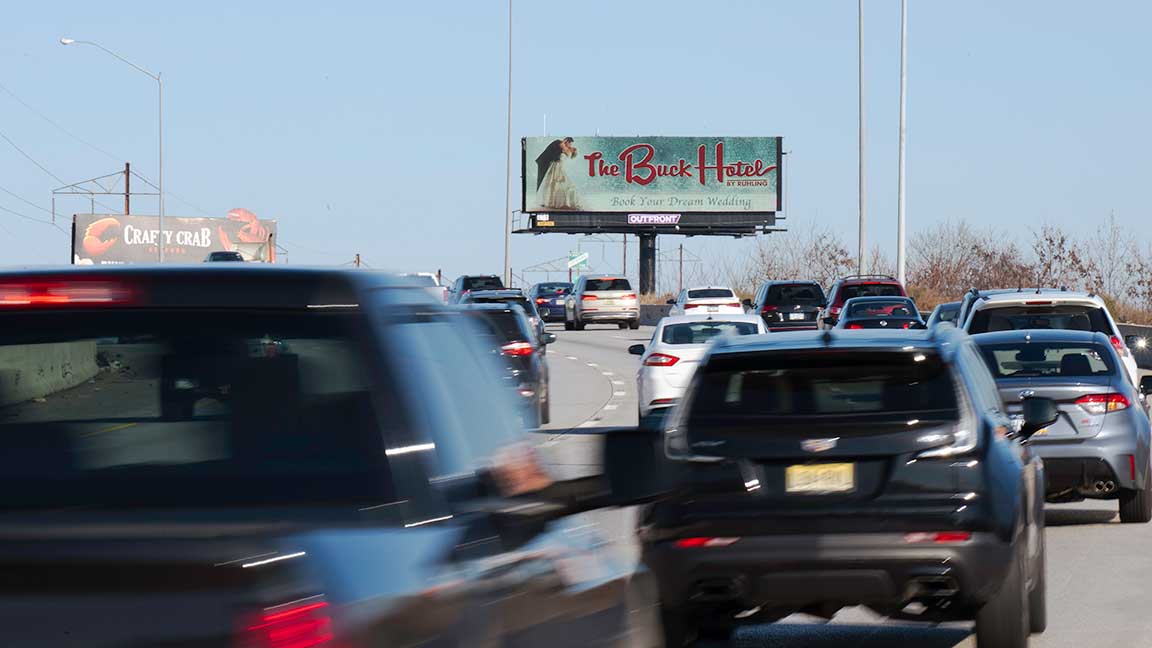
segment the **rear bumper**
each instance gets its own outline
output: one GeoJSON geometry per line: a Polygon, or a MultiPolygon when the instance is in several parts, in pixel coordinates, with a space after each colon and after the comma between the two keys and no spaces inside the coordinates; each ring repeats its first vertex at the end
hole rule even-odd
{"type": "Polygon", "coordinates": [[[818,323],[815,321],[801,321],[797,322],[765,322],[765,326],[770,332],[777,331],[789,331],[812,330],[818,330],[818,323]]]}
{"type": "Polygon", "coordinates": [[[562,305],[537,305],[537,309],[542,319],[546,321],[560,321],[565,319],[565,307],[562,305]]]}
{"type": "Polygon", "coordinates": [[[644,549],[644,560],[657,577],[662,596],[670,607],[748,609],[758,606],[794,610],[827,602],[838,606],[869,605],[880,609],[899,610],[907,601],[919,599],[926,588],[954,587],[959,619],[998,591],[1013,559],[1013,546],[990,533],[974,533],[966,543],[909,545],[900,533],[868,534],[802,535],[745,537],[726,547],[678,548],[671,541],[647,543],[644,549]]]}
{"type": "Polygon", "coordinates": [[[1138,449],[1136,440],[1110,435],[1102,439],[1103,434],[1093,439],[1082,441],[1071,440],[1065,443],[1032,443],[1032,450],[1043,460],[1045,468],[1045,490],[1047,497],[1072,490],[1086,497],[1115,497],[1114,490],[1101,492],[1096,490],[1097,482],[1113,482],[1117,488],[1135,489],[1144,487],[1144,477],[1147,473],[1147,449],[1138,449]],[[1132,476],[1134,459],[1136,478],[1132,476]]]}
{"type": "Polygon", "coordinates": [[[614,310],[592,311],[582,310],[578,316],[584,321],[609,321],[618,322],[622,321],[627,322],[639,320],[639,309],[635,310],[614,310]]]}

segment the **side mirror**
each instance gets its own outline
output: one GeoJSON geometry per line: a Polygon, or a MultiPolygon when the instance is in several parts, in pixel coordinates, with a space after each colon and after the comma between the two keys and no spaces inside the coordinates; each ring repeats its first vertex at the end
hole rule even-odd
{"type": "Polygon", "coordinates": [[[666,302],[667,305],[674,305],[677,303],[676,299],[668,299],[666,302]]]}
{"type": "Polygon", "coordinates": [[[541,336],[541,340],[544,345],[549,345],[555,343],[557,340],[557,336],[553,333],[546,333],[541,336]]]}
{"type": "Polygon", "coordinates": [[[1022,400],[1022,414],[1023,418],[1017,438],[1025,440],[1052,424],[1059,418],[1059,412],[1055,403],[1052,399],[1040,397],[1030,397],[1022,400]]]}
{"type": "Polygon", "coordinates": [[[744,298],[741,303],[748,308],[752,308],[753,304],[751,300],[752,299],[744,298]]]}
{"type": "Polygon", "coordinates": [[[1139,385],[1139,391],[1146,396],[1152,395],[1152,375],[1146,375],[1141,378],[1139,385]]]}
{"type": "Polygon", "coordinates": [[[641,344],[635,344],[628,347],[629,354],[633,355],[642,356],[645,352],[645,345],[641,344]]]}

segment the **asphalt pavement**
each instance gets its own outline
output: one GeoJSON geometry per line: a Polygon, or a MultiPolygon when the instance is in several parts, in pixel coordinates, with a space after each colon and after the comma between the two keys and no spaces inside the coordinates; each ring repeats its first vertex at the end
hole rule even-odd
{"type": "MultiPolygon", "coordinates": [[[[1049,505],[1047,519],[1049,630],[1032,638],[1033,648],[1152,648],[1152,615],[1147,613],[1150,596],[1147,585],[1152,581],[1152,525],[1121,525],[1118,520],[1115,501],[1049,505]]],[[[635,379],[638,359],[626,353],[628,345],[647,342],[653,330],[648,326],[635,331],[592,325],[584,331],[564,331],[562,327],[550,326],[560,339],[549,348],[553,422],[538,433],[542,456],[562,474],[578,475],[595,470],[598,450],[596,428],[635,425],[637,418],[635,379]]],[[[775,624],[742,628],[730,645],[742,648],[841,648],[845,646],[864,648],[976,648],[967,624],[953,624],[934,627],[886,620],[860,607],[843,610],[828,624],[800,614],[775,624]]],[[[626,516],[607,526],[622,544],[631,542],[631,527],[626,516]]],[[[701,647],[714,648],[725,644],[701,643],[701,647]]]]}

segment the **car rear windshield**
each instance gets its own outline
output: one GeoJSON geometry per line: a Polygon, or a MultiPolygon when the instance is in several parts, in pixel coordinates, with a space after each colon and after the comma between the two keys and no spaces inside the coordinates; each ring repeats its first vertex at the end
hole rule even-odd
{"type": "Polygon", "coordinates": [[[851,304],[847,316],[855,318],[886,317],[911,317],[915,315],[914,309],[909,302],[902,300],[878,300],[851,304]]]}
{"type": "Polygon", "coordinates": [[[492,276],[490,277],[469,277],[464,279],[463,286],[463,290],[496,290],[504,288],[503,281],[498,277],[492,276]]]}
{"type": "Polygon", "coordinates": [[[482,304],[506,304],[518,306],[527,314],[532,314],[533,312],[528,299],[522,296],[487,296],[480,295],[467,298],[467,303],[482,304]]]}
{"type": "Polygon", "coordinates": [[[799,283],[797,284],[779,284],[770,286],[765,299],[765,303],[773,304],[788,303],[810,304],[814,305],[823,301],[823,291],[819,286],[812,284],[799,283]]]}
{"type": "Polygon", "coordinates": [[[632,290],[629,280],[625,278],[614,278],[612,279],[590,279],[586,281],[585,290],[590,292],[632,290]]]}
{"type": "Polygon", "coordinates": [[[898,284],[884,283],[870,283],[868,284],[854,284],[842,286],[840,295],[841,299],[845,300],[856,297],[875,296],[903,296],[903,292],[901,288],[898,284]]]}
{"type": "Polygon", "coordinates": [[[665,325],[661,337],[662,342],[666,344],[706,344],[718,336],[730,333],[736,335],[753,335],[758,333],[758,328],[756,324],[751,322],[711,321],[665,325]]]}
{"type": "Polygon", "coordinates": [[[728,289],[720,289],[710,288],[708,289],[704,289],[688,290],[688,299],[726,298],[734,298],[734,293],[728,289]]]}
{"type": "Polygon", "coordinates": [[[4,315],[0,348],[0,412],[0,498],[5,508],[65,507],[202,506],[320,502],[373,499],[385,494],[388,482],[381,420],[403,417],[382,377],[366,365],[366,326],[358,312],[230,311],[103,311],[4,315]]]}
{"type": "Polygon", "coordinates": [[[498,346],[514,341],[529,341],[529,336],[523,325],[522,318],[513,312],[500,310],[477,310],[464,311],[479,322],[494,336],[498,346]]]}
{"type": "Polygon", "coordinates": [[[980,345],[986,362],[994,375],[1001,378],[1020,377],[1086,377],[1114,374],[1115,368],[1111,354],[1104,347],[1094,344],[1021,342],[1017,343],[980,345]]]}
{"type": "Polygon", "coordinates": [[[1103,308],[1079,305],[1025,305],[987,308],[976,311],[972,316],[968,332],[973,334],[995,331],[1034,329],[1052,329],[1100,332],[1106,335],[1115,335],[1103,308]]]}
{"type": "Polygon", "coordinates": [[[546,283],[537,285],[536,293],[537,295],[544,296],[550,294],[555,294],[566,295],[570,293],[572,289],[572,284],[566,283],[546,283]]]}
{"type": "Polygon", "coordinates": [[[835,352],[788,351],[715,356],[698,379],[698,387],[692,399],[688,427],[694,431],[701,428],[718,430],[729,424],[759,424],[768,421],[811,429],[815,420],[823,420],[821,424],[853,426],[873,422],[905,423],[915,420],[955,420],[958,414],[957,397],[949,369],[935,353],[924,351],[851,351],[835,352]]]}

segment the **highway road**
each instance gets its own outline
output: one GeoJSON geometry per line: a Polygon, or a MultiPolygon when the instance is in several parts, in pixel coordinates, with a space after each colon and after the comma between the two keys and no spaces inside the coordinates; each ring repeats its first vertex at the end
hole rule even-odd
{"type": "MultiPolygon", "coordinates": [[[[1152,580],[1152,525],[1120,525],[1114,502],[1086,502],[1049,506],[1047,517],[1049,624],[1047,632],[1032,638],[1034,648],[1129,648],[1152,647],[1152,616],[1146,612],[1152,596],[1147,589],[1152,580]]],[[[595,437],[584,433],[596,428],[636,424],[635,373],[639,362],[625,351],[628,345],[649,340],[651,327],[634,331],[594,325],[580,332],[549,326],[560,338],[549,350],[553,422],[539,433],[542,457],[563,473],[579,474],[595,464],[595,437]]],[[[976,648],[968,624],[932,627],[888,621],[858,607],[843,611],[827,625],[800,614],[777,624],[742,628],[731,645],[741,648],[839,648],[849,646],[864,648],[976,648]]],[[[632,542],[627,518],[610,526],[622,544],[632,542]]],[[[701,643],[702,647],[713,648],[723,644],[701,643]]]]}

